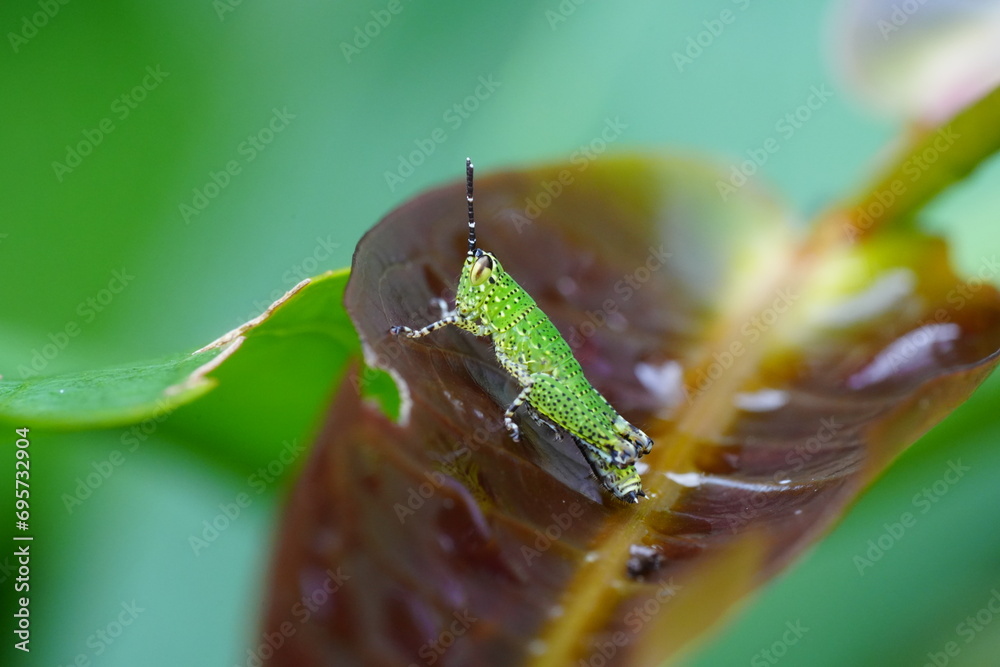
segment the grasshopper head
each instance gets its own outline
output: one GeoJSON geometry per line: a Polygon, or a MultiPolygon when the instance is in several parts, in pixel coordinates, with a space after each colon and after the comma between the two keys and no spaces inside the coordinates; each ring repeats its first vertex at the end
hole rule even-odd
{"type": "Polygon", "coordinates": [[[471,313],[479,308],[485,301],[497,281],[503,274],[503,269],[494,255],[477,247],[474,251],[467,256],[459,281],[456,297],[456,306],[459,311],[471,313]]]}

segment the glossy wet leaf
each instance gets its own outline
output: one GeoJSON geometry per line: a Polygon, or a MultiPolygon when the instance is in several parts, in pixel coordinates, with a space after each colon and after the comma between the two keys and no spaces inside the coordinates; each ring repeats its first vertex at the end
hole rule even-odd
{"type": "MultiPolygon", "coordinates": [[[[217,389],[172,414],[165,427],[180,436],[196,450],[211,451],[218,462],[244,475],[270,463],[279,455],[285,443],[298,440],[300,444],[311,442],[322,423],[322,416],[331,391],[340,381],[349,362],[358,363],[361,353],[358,338],[342,305],[347,271],[316,277],[246,333],[239,350],[210,376],[219,383],[217,389]]],[[[365,395],[373,397],[391,414],[395,413],[398,400],[391,380],[383,373],[370,372],[365,395]]]]}
{"type": "Polygon", "coordinates": [[[21,380],[0,380],[0,418],[10,422],[22,422],[57,428],[99,427],[138,421],[173,409],[202,395],[215,385],[206,375],[227,351],[225,345],[161,360],[114,368],[21,380]]]}
{"type": "Polygon", "coordinates": [[[966,398],[996,364],[1000,338],[1000,297],[991,286],[967,284],[949,269],[943,241],[900,228],[875,226],[857,241],[821,226],[811,237],[793,234],[790,215],[768,197],[750,189],[719,191],[725,175],[690,161],[605,157],[581,170],[575,164],[488,176],[476,181],[480,245],[493,252],[564,333],[592,382],[627,417],[657,441],[640,468],[649,499],[626,507],[603,492],[569,439],[560,440],[522,414],[523,442],[513,443],[502,428],[502,413],[518,389],[496,364],[488,342],[448,328],[415,342],[389,336],[391,324],[422,325],[440,316],[432,300],[450,297],[464,253],[464,201],[460,184],[429,192],[392,213],[361,240],[345,299],[371,362],[392,371],[407,399],[398,424],[358,398],[353,381],[344,383],[284,518],[266,629],[294,628],[271,664],[569,665],[611,649],[611,664],[654,665],[676,654],[821,534],[899,452],[966,398]],[[308,599],[316,610],[304,619],[294,610],[308,599]]]}
{"type": "MultiPolygon", "coordinates": [[[[119,367],[22,380],[0,380],[0,419],[12,423],[29,423],[38,428],[99,428],[170,417],[168,428],[190,432],[201,445],[225,451],[231,460],[256,459],[246,454],[258,447],[267,451],[294,437],[314,422],[331,384],[340,376],[349,358],[357,359],[360,352],[357,339],[341,305],[347,274],[343,272],[316,277],[295,288],[258,317],[193,353],[119,367]],[[246,420],[246,414],[268,414],[268,419],[246,420]],[[221,392],[210,391],[221,384],[225,389],[221,392]]],[[[385,386],[386,380],[375,375],[374,389],[385,386]]],[[[391,386],[378,392],[380,399],[391,393],[391,386]]]]}

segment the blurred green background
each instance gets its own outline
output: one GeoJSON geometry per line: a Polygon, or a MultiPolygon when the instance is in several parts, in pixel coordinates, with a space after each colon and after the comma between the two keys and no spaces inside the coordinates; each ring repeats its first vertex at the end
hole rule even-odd
{"type": "MultiPolygon", "coordinates": [[[[195,349],[253,316],[303,277],[346,266],[359,237],[386,212],[431,185],[459,178],[467,154],[482,171],[566,159],[599,135],[608,120],[625,126],[610,150],[672,150],[713,155],[726,164],[775,134],[775,123],[823,85],[834,93],[756,174],[807,216],[865,183],[884,147],[901,132],[901,124],[871,115],[832,72],[827,54],[828,2],[530,2],[512,3],[424,2],[284,3],[249,0],[149,3],[9,0],[0,5],[1,46],[0,371],[8,378],[95,368],[195,349]],[[736,18],[680,72],[673,56],[725,9],[736,18]],[[423,145],[420,164],[400,175],[400,162],[423,145]],[[382,18],[376,36],[354,42],[367,23],[382,18]]],[[[68,511],[62,497],[124,444],[128,428],[68,435],[33,431],[34,556],[32,576],[33,650],[29,657],[12,650],[5,620],[4,665],[68,665],[82,655],[94,665],[243,665],[255,634],[274,521],[288,483],[271,483],[209,547],[194,553],[188,539],[248,486],[247,470],[204,452],[174,427],[156,428],[84,502],[68,511]],[[108,642],[125,603],[135,620],[108,642]]],[[[947,664],[994,665],[1000,652],[1000,618],[965,641],[956,626],[985,607],[1000,582],[998,378],[992,378],[973,398],[903,456],[823,543],[741,609],[722,632],[689,657],[687,665],[775,664],[761,652],[781,640],[789,621],[809,630],[779,658],[786,665],[921,665],[952,640],[962,648],[947,664]],[[971,469],[863,576],[853,560],[957,460],[971,469]]],[[[949,235],[959,269],[972,272],[1000,249],[995,219],[1000,211],[1000,169],[993,163],[926,211],[926,226],[949,235]]],[[[0,583],[7,619],[13,576],[7,547],[0,554],[0,583]]],[[[0,490],[8,499],[11,474],[1,474],[0,490]]]]}

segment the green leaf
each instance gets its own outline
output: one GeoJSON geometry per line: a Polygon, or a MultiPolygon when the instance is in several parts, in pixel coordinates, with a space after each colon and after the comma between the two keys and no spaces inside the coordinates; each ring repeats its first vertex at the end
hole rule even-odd
{"type": "MultiPolygon", "coordinates": [[[[191,354],[115,368],[16,381],[0,380],[0,419],[12,423],[30,423],[36,428],[82,429],[115,426],[171,416],[167,429],[185,433],[194,444],[226,455],[225,460],[251,466],[284,441],[308,435],[331,385],[352,359],[358,364],[362,350],[341,303],[348,272],[340,271],[304,281],[272,305],[265,313],[191,354]],[[247,420],[247,415],[265,416],[256,420],[247,420]]],[[[394,386],[381,374],[371,374],[370,392],[390,414],[396,409],[397,395],[394,386]]]]}
{"type": "Polygon", "coordinates": [[[7,380],[0,381],[0,419],[12,423],[30,423],[38,427],[69,429],[106,427],[140,421],[160,413],[169,412],[211,390],[217,383],[206,376],[237,347],[231,344],[142,364],[17,381],[7,380]]]}
{"type": "MultiPolygon", "coordinates": [[[[246,339],[235,354],[210,375],[219,384],[218,389],[175,413],[166,424],[166,430],[177,434],[196,451],[212,452],[219,462],[242,473],[255,470],[273,460],[284,443],[298,440],[303,443],[312,441],[332,389],[350,364],[362,365],[362,352],[357,335],[343,307],[343,294],[348,275],[346,270],[316,278],[244,334],[246,339]]],[[[371,370],[365,376],[364,391],[386,414],[395,415],[398,410],[398,395],[395,386],[384,372],[371,370]]]]}

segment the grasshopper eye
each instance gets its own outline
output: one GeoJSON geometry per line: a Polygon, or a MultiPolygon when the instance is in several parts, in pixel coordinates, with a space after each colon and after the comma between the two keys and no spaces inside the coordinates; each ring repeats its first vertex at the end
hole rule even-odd
{"type": "Polygon", "coordinates": [[[470,271],[470,281],[473,286],[477,286],[482,284],[489,278],[492,273],[493,267],[493,260],[487,255],[483,255],[476,260],[470,271]]]}

